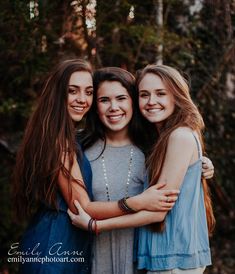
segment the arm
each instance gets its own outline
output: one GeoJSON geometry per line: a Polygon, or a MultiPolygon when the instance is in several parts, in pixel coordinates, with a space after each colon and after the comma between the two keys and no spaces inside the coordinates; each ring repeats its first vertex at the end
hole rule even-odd
{"type": "MultiPolygon", "coordinates": [[[[86,212],[94,218],[99,219],[104,219],[122,215],[126,214],[118,207],[118,202],[98,202],[100,201],[91,202],[87,193],[85,189],[80,185],[76,182],[72,181],[71,184],[71,192],[69,191],[68,184],[69,184],[68,180],[61,171],[59,175],[58,185],[61,192],[69,208],[72,212],[77,213],[77,209],[74,205],[74,200],[78,200],[86,212]]],[[[158,186],[154,186],[146,193],[135,196],[128,199],[128,205],[138,211],[149,207],[149,203],[151,204],[151,208],[154,208],[154,210],[169,210],[173,206],[176,199],[178,198],[174,195],[178,194],[177,190],[157,190],[160,188],[158,186]],[[171,202],[169,203],[166,202],[166,196],[171,194],[171,202]]],[[[71,171],[73,178],[77,179],[84,185],[81,172],[75,156],[74,157],[74,163],[71,171]]],[[[68,159],[65,159],[65,166],[68,170],[68,159]]]]}
{"type": "MultiPolygon", "coordinates": [[[[126,228],[133,227],[137,227],[149,224],[154,222],[158,222],[163,221],[165,216],[164,212],[139,211],[141,212],[139,212],[134,214],[116,217],[100,221],[97,221],[98,231],[100,232],[108,230],[126,228]]],[[[85,230],[88,230],[88,223],[91,218],[83,209],[80,204],[76,200],[74,203],[79,213],[78,215],[74,214],[69,210],[68,209],[68,213],[72,222],[72,224],[85,230]]]]}
{"type": "MultiPolygon", "coordinates": [[[[197,147],[193,136],[191,132],[186,129],[177,129],[170,136],[167,149],[166,156],[161,175],[158,182],[166,182],[165,189],[175,188],[179,189],[182,183],[188,167],[191,163],[191,161],[195,161],[193,157],[195,153],[197,156],[197,147]]],[[[134,227],[145,225],[150,223],[159,222],[165,219],[167,211],[157,212],[152,212],[140,211],[140,212],[133,214],[109,219],[100,221],[97,222],[99,232],[102,231],[121,228],[134,227]]],[[[89,221],[89,217],[81,208],[78,203],[77,205],[79,208],[79,215],[75,215],[68,212],[73,223],[75,225],[84,229],[86,229],[89,221]]]]}

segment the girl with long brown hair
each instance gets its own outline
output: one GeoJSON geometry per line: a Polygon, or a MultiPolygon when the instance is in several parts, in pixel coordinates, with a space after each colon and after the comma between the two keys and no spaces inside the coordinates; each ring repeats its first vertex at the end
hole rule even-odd
{"type": "Polygon", "coordinates": [[[67,181],[67,192],[74,195],[72,183],[78,184],[87,190],[87,195],[91,196],[91,169],[88,161],[84,156],[76,139],[75,126],[80,121],[90,108],[93,98],[92,70],[90,64],[83,60],[78,59],[65,61],[58,65],[49,76],[45,84],[41,95],[38,101],[37,106],[28,123],[23,140],[18,152],[14,174],[14,199],[18,218],[30,217],[31,221],[23,236],[19,247],[25,261],[20,264],[19,273],[66,273],[89,273],[90,262],[89,262],[92,237],[86,232],[76,229],[71,225],[66,213],[68,207],[60,189],[59,181],[65,177],[67,181]],[[75,161],[78,161],[83,177],[83,182],[71,176],[71,171],[75,161]],[[62,254],[66,251],[68,256],[62,254]],[[74,262],[69,261],[74,258],[74,262]]]}
{"type": "MultiPolygon", "coordinates": [[[[149,227],[140,228],[137,259],[139,269],[147,269],[149,273],[165,274],[176,273],[203,273],[206,266],[211,264],[211,258],[208,237],[212,232],[215,223],[208,188],[205,180],[201,180],[202,170],[202,153],[203,149],[202,132],[204,125],[203,120],[197,108],[191,99],[187,82],[179,72],[173,68],[168,66],[148,65],[137,75],[137,85],[139,92],[139,107],[142,114],[152,125],[157,137],[156,142],[147,161],[149,183],[146,182],[146,187],[162,182],[166,182],[166,188],[180,188],[180,195],[173,208],[170,212],[153,212],[143,211],[133,214],[96,222],[99,231],[137,226],[158,222],[165,220],[164,226],[154,224],[149,227]]],[[[80,216],[74,217],[74,223],[81,227],[86,228],[89,217],[78,204],[80,216]]]]}

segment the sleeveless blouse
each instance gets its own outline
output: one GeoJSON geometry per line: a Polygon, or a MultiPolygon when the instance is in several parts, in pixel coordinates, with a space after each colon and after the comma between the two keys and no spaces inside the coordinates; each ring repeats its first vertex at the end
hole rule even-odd
{"type": "MultiPolygon", "coordinates": [[[[33,274],[68,274],[89,274],[91,265],[91,257],[92,235],[86,231],[84,231],[73,226],[67,212],[68,207],[62,195],[58,191],[57,196],[58,211],[44,204],[41,207],[34,216],[24,234],[20,243],[20,251],[24,252],[28,251],[28,255],[23,256],[23,259],[28,260],[24,264],[20,263],[19,266],[19,273],[24,274],[28,273],[33,274]],[[43,263],[42,260],[46,260],[43,263]]],[[[91,189],[92,175],[90,164],[84,154],[80,150],[80,157],[78,157],[78,161],[90,199],[92,197],[91,189]]]]}
{"type": "MultiPolygon", "coordinates": [[[[168,270],[178,268],[185,269],[196,268],[209,265],[211,264],[211,257],[208,237],[208,233],[203,189],[201,181],[202,166],[201,155],[201,150],[199,142],[194,135],[197,143],[199,158],[195,163],[189,166],[180,189],[180,194],[172,210],[166,215],[165,222],[165,227],[164,231],[160,233],[151,231],[148,227],[143,227],[139,229],[138,248],[137,260],[138,262],[138,269],[157,270],[168,270]]],[[[147,188],[147,183],[144,184],[147,188]]]]}

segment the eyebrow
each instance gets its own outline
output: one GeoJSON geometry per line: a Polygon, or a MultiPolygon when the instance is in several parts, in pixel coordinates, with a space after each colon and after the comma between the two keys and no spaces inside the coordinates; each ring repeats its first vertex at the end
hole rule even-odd
{"type": "MultiPolygon", "coordinates": [[[[116,98],[125,97],[129,97],[129,95],[125,94],[121,94],[114,97],[116,98]]],[[[99,96],[101,97],[97,97],[97,99],[101,99],[106,98],[104,99],[109,99],[109,97],[107,96],[99,96]]]]}
{"type": "MultiPolygon", "coordinates": [[[[162,88],[158,88],[160,89],[154,89],[154,91],[166,91],[166,89],[162,88]]],[[[139,92],[148,92],[150,91],[146,90],[142,89],[144,90],[139,90],[139,92]]]]}
{"type": "Polygon", "coordinates": [[[129,97],[129,93],[128,95],[126,94],[119,94],[121,95],[117,95],[116,98],[123,97],[129,97]]]}
{"type": "MultiPolygon", "coordinates": [[[[80,86],[74,85],[69,85],[69,87],[80,88],[80,86]]],[[[91,88],[93,89],[93,86],[87,86],[86,89],[91,88]]]]}

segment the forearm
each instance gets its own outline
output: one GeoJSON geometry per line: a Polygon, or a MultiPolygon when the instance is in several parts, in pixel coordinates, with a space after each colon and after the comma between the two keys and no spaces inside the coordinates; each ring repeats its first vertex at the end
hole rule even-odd
{"type": "Polygon", "coordinates": [[[84,206],[81,202],[81,204],[84,209],[92,218],[100,220],[120,216],[126,214],[118,207],[118,203],[114,201],[115,202],[109,202],[95,201],[91,202],[91,201],[84,206]]]}
{"type": "MultiPolygon", "coordinates": [[[[121,210],[118,205],[118,201],[108,202],[97,201],[91,202],[87,203],[84,209],[91,217],[99,220],[106,219],[119,216],[126,215],[126,213],[121,210]]],[[[140,195],[136,195],[127,199],[128,206],[136,211],[139,211],[144,209],[142,204],[141,203],[141,197],[140,195]]]]}
{"type": "Polygon", "coordinates": [[[109,230],[126,228],[143,226],[152,223],[159,222],[163,221],[167,213],[168,212],[155,212],[145,211],[141,211],[134,214],[117,217],[104,220],[97,221],[97,225],[100,232],[109,230]]]}

